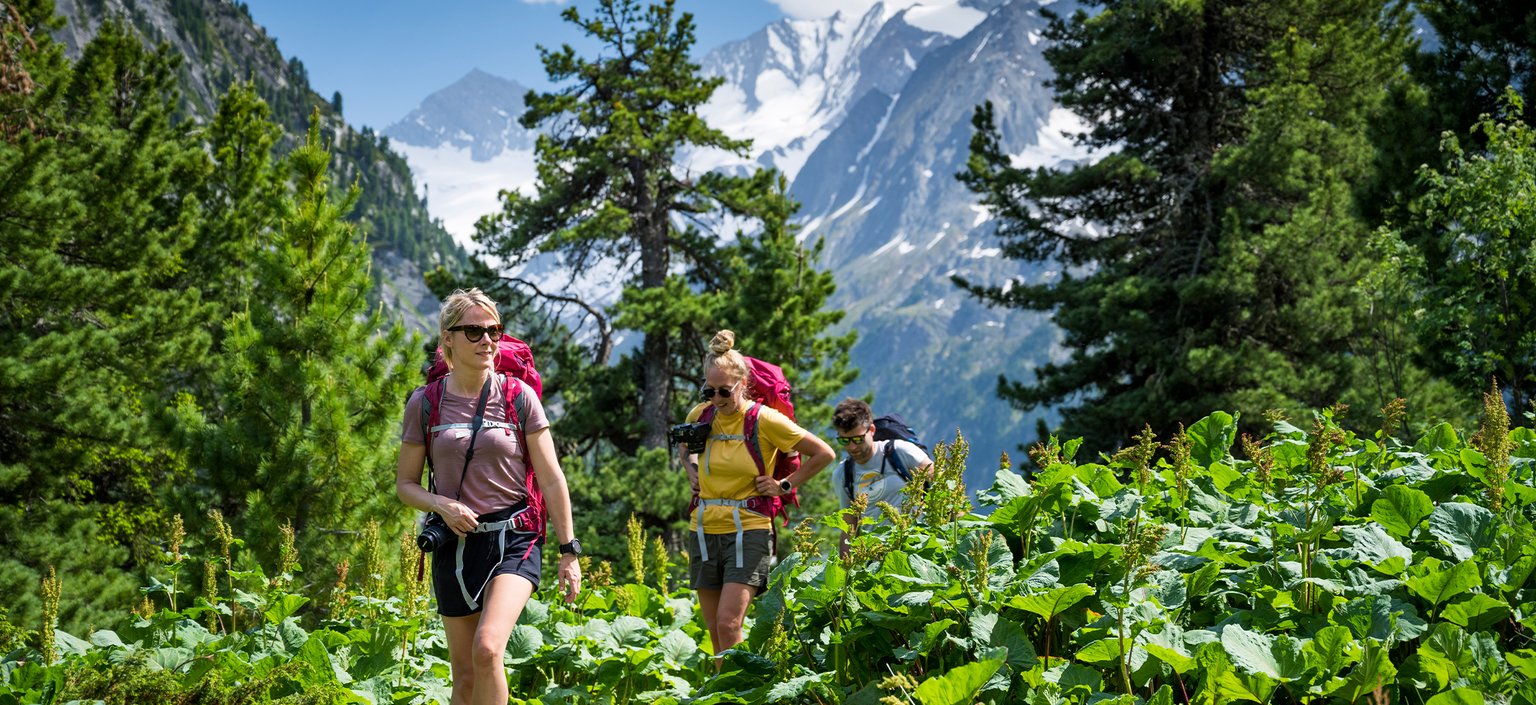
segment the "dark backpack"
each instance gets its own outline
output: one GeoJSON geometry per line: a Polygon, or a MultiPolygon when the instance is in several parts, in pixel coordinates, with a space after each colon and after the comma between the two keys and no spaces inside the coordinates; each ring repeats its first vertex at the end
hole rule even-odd
{"type": "MultiPolygon", "coordinates": [[[[509,335],[503,335],[499,342],[494,367],[501,385],[506,415],[504,432],[510,435],[515,428],[525,455],[527,500],[528,511],[524,513],[531,528],[536,530],[540,544],[545,535],[546,513],[543,499],[532,464],[529,448],[516,401],[523,385],[530,387],[537,397],[542,398],[542,380],[534,365],[531,349],[526,343],[509,335]]],[[[421,425],[426,451],[426,463],[429,471],[435,476],[431,458],[431,444],[438,432],[431,431],[440,423],[440,410],[448,368],[440,347],[427,373],[427,382],[422,386],[421,425]]],[[[436,481],[428,479],[434,486],[436,481]]]]}
{"type": "MultiPolygon", "coordinates": [[[[743,356],[748,366],[749,399],[778,411],[791,420],[795,420],[794,408],[791,399],[791,388],[780,367],[751,357],[743,356]]],[[[743,433],[749,453],[761,475],[768,474],[758,436],[758,421],[761,405],[753,404],[744,411],[744,424],[743,433]]],[[[782,514],[785,526],[789,520],[785,505],[786,501],[799,507],[797,490],[793,490],[784,497],[755,496],[748,499],[747,509],[771,518],[782,514]]],[[[775,479],[784,479],[799,470],[801,464],[799,453],[792,452],[779,452],[772,474],[775,479]]],[[[711,423],[716,413],[714,405],[707,405],[699,418],[700,422],[711,423]]],[[[689,513],[697,506],[698,497],[696,495],[690,504],[689,513]]]]}
{"type": "MultiPolygon", "coordinates": [[[[875,429],[873,441],[891,441],[900,440],[909,442],[922,448],[926,454],[929,449],[920,442],[915,432],[898,414],[888,414],[874,419],[872,423],[875,429]]],[[[883,475],[886,466],[890,465],[905,482],[911,482],[911,471],[905,467],[900,455],[896,453],[894,443],[887,443],[882,455],[881,470],[883,475]]],[[[844,460],[842,469],[843,473],[843,484],[846,495],[851,500],[854,496],[854,462],[851,456],[844,460]]]]}

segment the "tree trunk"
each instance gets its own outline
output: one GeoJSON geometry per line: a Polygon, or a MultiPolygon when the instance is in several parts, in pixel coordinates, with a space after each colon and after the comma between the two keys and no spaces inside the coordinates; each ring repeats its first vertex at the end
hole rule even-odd
{"type": "MultiPolygon", "coordinates": [[[[667,238],[668,216],[666,205],[657,202],[645,165],[638,159],[631,163],[630,172],[636,192],[634,221],[640,245],[641,267],[641,287],[648,290],[664,286],[669,258],[667,238]]],[[[643,383],[641,405],[641,417],[646,427],[642,442],[643,447],[656,448],[665,446],[669,412],[669,394],[671,381],[670,348],[667,331],[649,330],[645,334],[642,350],[643,383]]]]}

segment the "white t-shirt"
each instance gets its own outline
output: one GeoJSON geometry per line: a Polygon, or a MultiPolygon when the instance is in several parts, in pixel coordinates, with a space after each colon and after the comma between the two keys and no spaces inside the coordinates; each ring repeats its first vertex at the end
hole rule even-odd
{"type": "MultiPolygon", "coordinates": [[[[887,502],[899,508],[902,500],[901,491],[906,483],[894,466],[899,456],[902,466],[910,477],[919,468],[932,462],[921,447],[904,440],[887,440],[874,442],[874,451],[868,461],[862,464],[854,463],[852,469],[854,494],[868,494],[868,506],[865,511],[865,516],[876,517],[880,514],[878,502],[887,502]],[[891,462],[884,462],[887,446],[893,444],[891,462]]],[[[843,508],[847,508],[853,500],[846,490],[844,482],[845,465],[852,456],[847,456],[824,473],[830,477],[834,493],[843,508]]]]}

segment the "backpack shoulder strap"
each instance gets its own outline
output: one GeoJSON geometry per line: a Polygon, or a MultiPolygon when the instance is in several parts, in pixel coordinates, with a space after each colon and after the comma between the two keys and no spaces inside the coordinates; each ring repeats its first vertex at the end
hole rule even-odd
{"type": "Polygon", "coordinates": [[[911,480],[911,473],[905,466],[905,462],[902,458],[901,454],[897,452],[896,445],[899,441],[894,439],[887,442],[882,462],[890,464],[904,482],[911,480]]]}
{"type": "Polygon", "coordinates": [[[758,470],[759,475],[766,475],[767,471],[765,462],[758,436],[760,411],[763,405],[754,401],[744,412],[744,426],[743,433],[748,451],[758,470]]]}
{"type": "Polygon", "coordinates": [[[432,459],[432,443],[435,433],[431,430],[440,420],[441,405],[446,377],[425,383],[421,389],[421,411],[420,420],[425,450],[425,462],[428,473],[428,489],[435,494],[435,470],[432,459]]]}
{"type": "Polygon", "coordinates": [[[842,466],[842,483],[849,502],[853,501],[854,495],[854,483],[853,474],[854,462],[851,456],[844,459],[842,466]]]}

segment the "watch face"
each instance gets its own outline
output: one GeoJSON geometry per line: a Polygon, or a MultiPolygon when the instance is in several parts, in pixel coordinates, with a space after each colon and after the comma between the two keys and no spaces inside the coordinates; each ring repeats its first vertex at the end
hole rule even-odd
{"type": "Polygon", "coordinates": [[[783,479],[779,481],[779,486],[782,492],[788,493],[793,490],[793,486],[788,479],[783,479]]]}

